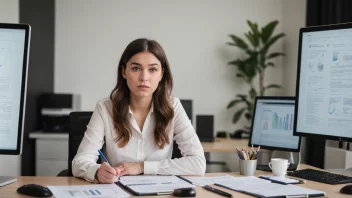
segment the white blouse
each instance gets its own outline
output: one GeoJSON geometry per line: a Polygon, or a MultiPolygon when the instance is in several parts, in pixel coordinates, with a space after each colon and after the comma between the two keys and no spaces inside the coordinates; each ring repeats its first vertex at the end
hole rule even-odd
{"type": "Polygon", "coordinates": [[[179,175],[202,175],[205,173],[206,165],[203,148],[197,135],[178,98],[173,97],[172,101],[174,110],[174,117],[167,127],[166,132],[169,136],[169,140],[170,144],[165,145],[161,150],[156,144],[154,139],[155,119],[153,115],[153,103],[145,121],[141,132],[131,110],[129,110],[129,115],[132,135],[129,142],[123,148],[119,148],[114,140],[118,136],[113,124],[112,113],[112,103],[109,98],[103,99],[98,102],[94,111],[76,155],[72,162],[72,172],[74,176],[83,178],[91,182],[95,182],[94,176],[100,165],[96,163],[99,156],[98,150],[101,149],[104,143],[104,135],[106,146],[104,149],[104,154],[109,162],[114,168],[124,162],[144,162],[144,174],[179,175]],[[173,147],[173,140],[175,140],[181,151],[183,158],[171,159],[173,147]]]}

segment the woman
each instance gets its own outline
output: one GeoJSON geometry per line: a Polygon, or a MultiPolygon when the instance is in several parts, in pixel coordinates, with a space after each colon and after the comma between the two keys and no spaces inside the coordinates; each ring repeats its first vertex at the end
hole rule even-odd
{"type": "Polygon", "coordinates": [[[203,148],[181,104],[179,99],[171,96],[173,82],[170,67],[164,51],[156,41],[145,39],[137,39],[130,43],[123,53],[118,66],[118,75],[117,84],[111,93],[109,98],[98,101],[80,146],[72,163],[72,171],[74,176],[83,178],[91,182],[112,183],[117,181],[117,177],[125,175],[153,174],[172,175],[203,175],[205,171],[205,160],[203,148]],[[175,139],[181,151],[183,158],[171,159],[173,144],[173,139],[175,139]],[[96,164],[99,155],[98,151],[106,142],[104,149],[108,163],[96,164]]]}

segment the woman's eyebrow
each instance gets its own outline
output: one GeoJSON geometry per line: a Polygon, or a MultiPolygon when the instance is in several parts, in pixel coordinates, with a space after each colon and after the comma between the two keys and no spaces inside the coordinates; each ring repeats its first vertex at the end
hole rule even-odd
{"type": "Polygon", "coordinates": [[[141,64],[136,62],[133,62],[129,65],[134,65],[141,66],[141,64]]]}
{"type": "Polygon", "coordinates": [[[149,64],[149,66],[160,66],[160,65],[156,63],[151,63],[153,64],[149,64]]]}
{"type": "MultiPolygon", "coordinates": [[[[129,64],[132,65],[142,66],[143,65],[137,62],[133,62],[129,64]]],[[[160,66],[160,65],[156,63],[152,63],[147,66],[160,66]]]]}

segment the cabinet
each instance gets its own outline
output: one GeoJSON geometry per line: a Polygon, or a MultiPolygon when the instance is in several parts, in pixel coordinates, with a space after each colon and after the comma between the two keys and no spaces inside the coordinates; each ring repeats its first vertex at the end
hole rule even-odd
{"type": "Polygon", "coordinates": [[[346,149],[347,145],[348,144],[344,143],[343,148],[339,148],[338,143],[339,145],[338,141],[334,141],[328,140],[326,141],[325,150],[324,165],[324,169],[345,169],[352,168],[352,151],[346,149]]]}
{"type": "Polygon", "coordinates": [[[35,172],[35,176],[55,176],[61,171],[68,168],[67,166],[68,162],[68,133],[53,133],[37,131],[38,132],[31,132],[28,137],[36,140],[36,154],[35,165],[36,163],[35,172]]]}

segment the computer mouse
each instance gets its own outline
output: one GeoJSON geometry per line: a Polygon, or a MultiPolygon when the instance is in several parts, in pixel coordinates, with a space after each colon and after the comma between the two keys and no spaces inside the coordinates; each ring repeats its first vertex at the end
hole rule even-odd
{"type": "Polygon", "coordinates": [[[23,194],[35,197],[51,197],[53,195],[51,191],[47,188],[37,184],[27,184],[22,186],[17,189],[17,192],[23,194]]]}
{"type": "Polygon", "coordinates": [[[347,194],[352,194],[352,184],[348,184],[350,185],[347,185],[343,187],[340,189],[340,193],[347,194]]]}
{"type": "Polygon", "coordinates": [[[173,194],[174,196],[183,197],[194,197],[196,196],[196,192],[194,188],[190,187],[188,188],[182,188],[174,189],[173,194]]]}

